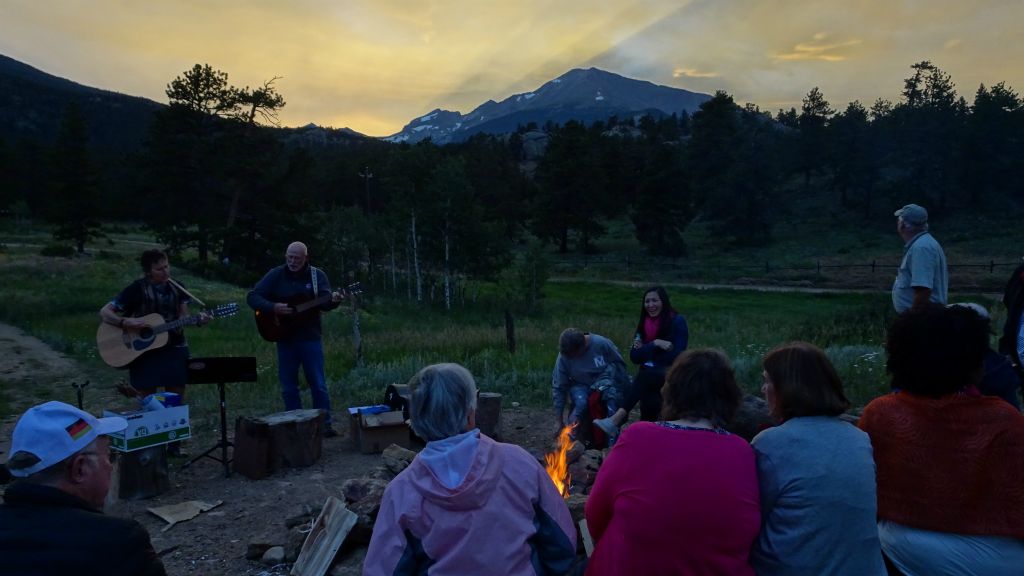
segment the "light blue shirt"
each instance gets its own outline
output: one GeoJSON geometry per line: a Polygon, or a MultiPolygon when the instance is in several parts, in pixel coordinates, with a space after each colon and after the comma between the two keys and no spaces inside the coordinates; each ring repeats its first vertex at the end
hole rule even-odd
{"type": "Polygon", "coordinates": [[[1024,359],[1024,315],[1018,323],[1018,332],[1017,345],[1018,359],[1024,359]]]}
{"type": "Polygon", "coordinates": [[[931,234],[926,231],[918,234],[906,243],[904,255],[899,267],[892,289],[892,302],[897,313],[901,313],[911,308],[913,304],[915,287],[931,289],[930,302],[947,305],[948,277],[946,258],[941,247],[931,234]]]}
{"type": "Polygon", "coordinates": [[[836,416],[794,417],[779,426],[762,431],[751,441],[756,457],[762,512],[762,529],[751,551],[750,562],[758,575],[815,576],[826,574],[837,576],[882,576],[886,574],[876,525],[877,497],[872,447],[867,434],[836,416]]]}

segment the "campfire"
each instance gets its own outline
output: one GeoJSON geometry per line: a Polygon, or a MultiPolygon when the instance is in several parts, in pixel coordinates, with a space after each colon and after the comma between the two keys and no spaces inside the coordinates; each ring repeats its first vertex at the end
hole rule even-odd
{"type": "Polygon", "coordinates": [[[569,469],[568,454],[574,442],[570,437],[570,435],[576,424],[571,426],[567,426],[562,429],[559,434],[556,449],[545,456],[546,470],[559,492],[564,498],[568,498],[572,478],[569,469]]]}

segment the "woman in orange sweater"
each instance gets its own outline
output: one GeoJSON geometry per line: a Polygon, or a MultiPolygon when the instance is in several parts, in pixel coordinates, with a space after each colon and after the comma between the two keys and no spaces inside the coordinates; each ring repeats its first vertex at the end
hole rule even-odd
{"type": "Polygon", "coordinates": [[[894,393],[875,399],[865,409],[858,425],[871,437],[877,469],[879,536],[885,556],[904,574],[1017,574],[1024,565],[1024,440],[1024,416],[1001,399],[961,393],[980,379],[989,335],[986,322],[971,308],[929,305],[904,312],[889,329],[886,348],[894,393]]]}

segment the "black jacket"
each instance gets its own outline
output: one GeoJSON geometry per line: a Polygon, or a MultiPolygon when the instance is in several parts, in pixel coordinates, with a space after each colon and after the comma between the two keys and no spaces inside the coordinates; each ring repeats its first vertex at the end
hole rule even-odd
{"type": "Polygon", "coordinates": [[[1020,369],[1022,365],[1022,359],[1018,357],[1017,344],[1019,325],[1024,307],[1024,263],[1015,269],[1008,281],[1004,291],[1003,302],[1007,310],[1007,317],[1003,329],[1003,334],[999,341],[999,351],[1008,356],[1016,367],[1020,369]]]}
{"type": "Polygon", "coordinates": [[[103,575],[166,576],[165,569],[153,549],[148,532],[135,520],[107,516],[91,508],[82,500],[56,488],[16,481],[7,488],[0,510],[0,574],[15,576],[66,574],[80,576],[103,575]]]}

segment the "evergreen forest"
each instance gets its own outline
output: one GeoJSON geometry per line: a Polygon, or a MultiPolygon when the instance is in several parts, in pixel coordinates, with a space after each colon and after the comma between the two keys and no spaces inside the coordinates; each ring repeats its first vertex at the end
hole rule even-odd
{"type": "Polygon", "coordinates": [[[479,134],[462,143],[438,146],[428,141],[410,145],[348,135],[319,143],[287,136],[296,130],[279,128],[276,114],[287,104],[272,78],[258,88],[231,86],[227,73],[199,64],[169,82],[166,92],[170,105],[157,110],[143,145],[129,152],[109,152],[90,146],[85,118],[76,105],[66,107],[56,142],[0,141],[0,208],[6,216],[50,222],[56,240],[79,252],[101,247],[104,234],[121,223],[141,224],[180,261],[199,273],[246,285],[279,261],[287,243],[298,238],[310,244],[316,261],[397,290],[400,273],[409,297],[422,302],[427,285],[441,288],[449,307],[454,287],[468,279],[519,278],[521,299],[531,301],[544,253],[594,253],[611,220],[630,222],[638,254],[686,259],[686,230],[697,222],[707,227],[724,249],[771,245],[776,227],[807,206],[828,206],[838,226],[891,225],[893,208],[913,201],[927,206],[935,217],[963,213],[1014,211],[1024,203],[1024,108],[1020,94],[1001,81],[960,95],[951,76],[928,61],[911,65],[897,101],[852,102],[837,110],[817,87],[809,89],[799,109],[766,111],[719,91],[693,114],[613,118],[591,124],[529,125],[505,135],[479,134]]]}

